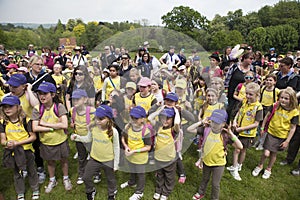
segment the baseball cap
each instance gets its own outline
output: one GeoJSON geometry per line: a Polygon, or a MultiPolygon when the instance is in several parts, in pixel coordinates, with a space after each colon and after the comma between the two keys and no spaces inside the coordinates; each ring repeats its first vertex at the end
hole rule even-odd
{"type": "Polygon", "coordinates": [[[273,47],[268,50],[272,51],[275,51],[275,48],[273,47]]]}
{"type": "Polygon", "coordinates": [[[13,74],[10,78],[6,83],[9,85],[16,87],[18,87],[19,86],[27,83],[27,81],[26,77],[22,74],[13,74]]]}
{"type": "Polygon", "coordinates": [[[29,70],[25,67],[20,67],[16,70],[18,71],[22,71],[27,73],[28,71],[29,70]]]}
{"type": "Polygon", "coordinates": [[[178,67],[178,70],[182,70],[186,69],[186,66],[184,65],[182,65],[178,67]]]}
{"type": "Polygon", "coordinates": [[[133,82],[127,82],[125,88],[132,88],[136,90],[137,88],[136,84],[133,82]]]}
{"type": "Polygon", "coordinates": [[[178,95],[177,94],[173,92],[168,92],[170,93],[167,93],[166,97],[163,99],[166,99],[176,102],[178,101],[178,95]]]}
{"type": "Polygon", "coordinates": [[[82,97],[88,97],[86,91],[82,89],[77,89],[73,91],[72,94],[72,98],[75,99],[80,99],[82,97]]]}
{"type": "Polygon", "coordinates": [[[187,87],[187,84],[185,80],[183,79],[179,79],[177,80],[176,81],[175,88],[179,88],[184,89],[187,87]]]}
{"type": "Polygon", "coordinates": [[[110,74],[110,71],[106,68],[104,69],[103,70],[103,74],[105,72],[109,74],[110,74]]]}
{"type": "Polygon", "coordinates": [[[175,116],[175,112],[173,108],[171,108],[165,107],[161,113],[159,114],[167,117],[171,117],[175,116]]]}
{"type": "Polygon", "coordinates": [[[200,61],[200,57],[199,56],[195,56],[193,59],[193,61],[200,61]]]}
{"type": "Polygon", "coordinates": [[[54,93],[56,92],[56,88],[54,84],[49,82],[42,82],[39,86],[37,90],[38,91],[44,92],[45,93],[54,92],[54,93]]]}
{"type": "Polygon", "coordinates": [[[227,121],[227,116],[228,118],[227,112],[225,110],[217,109],[215,110],[214,110],[210,117],[210,120],[218,124],[219,124],[223,123],[227,121]]]}
{"type": "Polygon", "coordinates": [[[140,86],[146,86],[144,87],[148,86],[151,86],[152,84],[151,80],[147,77],[142,77],[138,83],[137,85],[140,86]]]}
{"type": "Polygon", "coordinates": [[[18,65],[16,64],[10,63],[12,64],[10,64],[5,68],[9,69],[13,69],[11,68],[18,69],[18,65]]]}
{"type": "Polygon", "coordinates": [[[146,112],[144,108],[140,106],[135,106],[137,107],[133,107],[130,111],[130,116],[137,118],[145,118],[146,116],[146,112]]]}
{"type": "Polygon", "coordinates": [[[95,114],[96,116],[96,117],[100,118],[107,117],[111,119],[113,118],[113,113],[112,108],[106,105],[100,105],[96,110],[95,114]]]}
{"type": "Polygon", "coordinates": [[[13,105],[11,106],[16,105],[20,105],[20,101],[18,97],[13,95],[9,95],[5,97],[4,97],[0,105],[0,106],[5,105],[13,105]]]}
{"type": "Polygon", "coordinates": [[[72,50],[77,51],[81,51],[81,48],[78,46],[77,46],[72,50]]]}

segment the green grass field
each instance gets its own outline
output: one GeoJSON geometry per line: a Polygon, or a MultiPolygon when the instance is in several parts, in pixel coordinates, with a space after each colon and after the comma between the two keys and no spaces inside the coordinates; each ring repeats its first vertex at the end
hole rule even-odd
{"type": "MultiPolygon", "coordinates": [[[[239,182],[234,180],[231,176],[229,172],[225,170],[221,183],[220,199],[245,199],[249,200],[268,199],[282,199],[295,200],[300,199],[300,177],[293,177],[289,172],[296,166],[300,157],[299,154],[293,165],[289,166],[280,166],[279,161],[285,157],[286,152],[279,153],[277,160],[272,172],[271,178],[267,180],[262,179],[261,176],[257,177],[252,177],[251,172],[256,165],[261,155],[261,151],[256,151],[252,147],[248,152],[243,168],[240,174],[243,180],[239,182]]],[[[192,144],[188,150],[184,155],[184,164],[187,175],[187,179],[184,185],[177,183],[174,190],[169,198],[171,200],[179,200],[192,199],[193,194],[196,192],[201,180],[202,175],[201,170],[197,169],[194,165],[197,159],[196,146],[192,144]]],[[[44,187],[48,181],[40,186],[42,200],[57,200],[66,199],[81,200],[86,198],[84,185],[76,185],[77,173],[77,161],[72,158],[75,152],[75,146],[73,142],[70,142],[71,150],[69,172],[73,185],[73,189],[69,192],[65,192],[62,182],[62,173],[59,165],[56,174],[59,184],[50,194],[45,194],[44,187]]],[[[11,200],[16,199],[13,182],[13,174],[11,170],[0,167],[0,190],[3,194],[6,200],[11,200]]],[[[155,172],[147,173],[145,190],[143,199],[147,200],[151,199],[154,192],[155,184],[155,172]]],[[[103,174],[101,182],[96,185],[97,192],[96,199],[101,200],[107,199],[107,194],[106,179],[103,174]]],[[[130,188],[121,189],[118,187],[117,199],[122,200],[127,199],[133,194],[134,190],[130,188]]],[[[118,186],[129,178],[127,173],[118,171],[116,171],[118,186]]],[[[229,146],[228,157],[228,165],[232,164],[232,148],[229,146]]],[[[26,193],[26,199],[31,199],[31,192],[27,183],[28,190],[26,193]]],[[[210,194],[211,188],[209,184],[205,199],[210,199],[210,194]]],[[[2,147],[0,154],[2,158],[2,147]]]]}

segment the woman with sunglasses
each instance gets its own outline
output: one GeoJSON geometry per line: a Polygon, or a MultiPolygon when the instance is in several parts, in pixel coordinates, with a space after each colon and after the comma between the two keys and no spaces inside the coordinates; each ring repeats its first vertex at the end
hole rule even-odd
{"type": "Polygon", "coordinates": [[[255,68],[252,64],[252,63],[254,59],[254,53],[250,52],[248,52],[243,55],[240,62],[233,64],[229,69],[224,82],[225,92],[227,92],[228,102],[227,112],[229,117],[228,116],[228,120],[232,120],[234,117],[232,114],[232,110],[234,106],[238,101],[233,97],[235,89],[238,85],[240,83],[246,82],[245,81],[244,77],[246,72],[250,71],[254,71],[254,77],[256,77],[255,75],[255,68]]]}
{"type": "Polygon", "coordinates": [[[129,76],[129,72],[132,68],[133,67],[130,63],[130,61],[129,63],[130,58],[128,54],[123,54],[121,58],[122,58],[119,71],[119,76],[121,76],[125,78],[126,78],[127,82],[128,81],[130,80],[129,76]]]}
{"type": "Polygon", "coordinates": [[[95,97],[96,91],[94,85],[93,79],[90,76],[86,67],[86,66],[81,65],[77,67],[76,67],[72,76],[71,82],[70,83],[67,89],[66,100],[66,106],[69,112],[71,108],[71,102],[72,98],[71,93],[72,95],[73,90],[80,89],[85,90],[88,96],[87,105],[94,106],[95,102],[95,97]]]}

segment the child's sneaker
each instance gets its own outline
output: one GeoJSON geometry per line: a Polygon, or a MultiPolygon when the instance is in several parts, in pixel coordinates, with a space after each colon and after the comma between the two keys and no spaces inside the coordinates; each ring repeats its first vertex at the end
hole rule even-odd
{"type": "Polygon", "coordinates": [[[266,179],[270,178],[271,174],[271,171],[267,170],[264,170],[264,174],[262,176],[263,179],[266,179]]]}
{"type": "Polygon", "coordinates": [[[78,177],[77,182],[75,182],[79,185],[83,184],[84,182],[82,178],[83,177],[78,177]]]}
{"type": "Polygon", "coordinates": [[[259,174],[262,170],[262,168],[258,167],[257,165],[253,171],[252,170],[252,175],[256,177],[256,176],[260,175],[259,174]]]}
{"type": "Polygon", "coordinates": [[[300,169],[298,168],[299,169],[295,169],[291,171],[291,174],[295,176],[299,176],[300,174],[300,169]]]}
{"type": "Polygon", "coordinates": [[[19,172],[22,178],[25,179],[27,177],[28,173],[26,170],[20,170],[20,172],[19,172]]]}
{"type": "Polygon", "coordinates": [[[23,194],[18,194],[17,196],[17,200],[25,200],[25,195],[23,194]]]}
{"type": "Polygon", "coordinates": [[[257,148],[256,146],[256,150],[263,150],[263,148],[264,150],[263,145],[259,144],[257,148]]]}
{"type": "Polygon", "coordinates": [[[153,198],[155,200],[159,200],[161,195],[157,193],[154,193],[153,198]]]}
{"type": "Polygon", "coordinates": [[[57,181],[55,180],[53,181],[49,181],[48,186],[45,186],[45,193],[50,193],[55,186],[57,186],[57,181]]]}
{"type": "Polygon", "coordinates": [[[37,190],[38,191],[34,191],[32,195],[32,200],[36,200],[39,199],[40,195],[39,191],[37,190]]]}
{"type": "Polygon", "coordinates": [[[43,168],[42,167],[38,167],[37,169],[38,179],[39,184],[43,184],[44,183],[46,178],[46,174],[43,168]]]}
{"type": "Polygon", "coordinates": [[[233,177],[235,180],[240,181],[242,180],[237,169],[233,171],[230,171],[230,173],[233,177]]]}
{"type": "Polygon", "coordinates": [[[184,184],[186,180],[186,176],[184,175],[180,175],[180,177],[178,181],[180,183],[184,184]]]}
{"type": "Polygon", "coordinates": [[[75,158],[75,161],[78,157],[78,152],[76,152],[73,157],[74,160],[75,158]]]}
{"type": "Polygon", "coordinates": [[[203,194],[196,193],[195,195],[194,193],[193,200],[198,200],[203,199],[205,195],[203,194]]]}
{"type": "Polygon", "coordinates": [[[96,184],[100,182],[101,180],[101,173],[99,173],[99,174],[94,176],[94,178],[93,182],[96,184]]]}
{"type": "Polygon", "coordinates": [[[289,164],[287,160],[282,160],[279,164],[283,166],[289,164]]]}
{"type": "MultiPolygon", "coordinates": [[[[233,171],[236,170],[236,166],[235,168],[232,164],[232,166],[225,168],[229,171],[233,171]]],[[[237,170],[240,171],[242,170],[242,164],[237,164],[237,170]]]]}
{"type": "Polygon", "coordinates": [[[160,200],[167,200],[169,198],[167,196],[163,195],[161,195],[160,200]]]}
{"type": "Polygon", "coordinates": [[[66,191],[70,191],[72,188],[71,180],[68,178],[69,179],[64,179],[63,182],[64,186],[66,191]]]}
{"type": "Polygon", "coordinates": [[[86,193],[87,195],[87,200],[94,200],[95,198],[96,192],[95,188],[92,192],[88,193],[86,193]]]}
{"type": "Polygon", "coordinates": [[[143,195],[143,193],[139,194],[138,193],[134,193],[129,199],[130,200],[138,200],[142,199],[143,195]]]}
{"type": "Polygon", "coordinates": [[[126,182],[125,182],[120,185],[121,189],[123,189],[127,187],[136,187],[137,185],[136,184],[131,186],[129,184],[127,180],[126,182]]]}

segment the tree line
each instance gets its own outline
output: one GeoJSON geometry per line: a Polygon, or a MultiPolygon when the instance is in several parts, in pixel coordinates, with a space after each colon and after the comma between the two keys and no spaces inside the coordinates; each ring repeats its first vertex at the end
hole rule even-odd
{"type": "MultiPolygon", "coordinates": [[[[242,10],[229,11],[226,16],[221,16],[217,13],[211,21],[197,11],[189,7],[183,6],[174,7],[172,10],[161,17],[164,27],[184,34],[200,44],[207,50],[221,50],[228,46],[245,43],[251,46],[256,50],[266,51],[271,47],[275,47],[279,52],[284,53],[291,50],[295,50],[300,48],[300,3],[297,1],[281,1],[272,6],[264,6],[256,12],[244,14],[242,10]]],[[[28,44],[32,43],[38,48],[45,46],[50,46],[54,50],[59,44],[59,38],[68,37],[76,37],[77,44],[84,44],[89,49],[93,49],[99,44],[114,35],[130,30],[146,27],[152,28],[144,20],[132,22],[113,22],[113,23],[93,21],[84,23],[82,19],[69,19],[66,24],[62,24],[61,20],[58,20],[57,24],[49,28],[45,28],[41,25],[35,29],[16,26],[12,24],[0,25],[0,43],[5,45],[6,49],[14,49],[19,50],[26,49],[28,44]]],[[[122,42],[128,45],[133,38],[127,37],[122,42]]],[[[150,39],[153,38],[154,31],[149,30],[147,33],[150,39]]],[[[185,47],[183,43],[177,47],[185,47]]]]}

